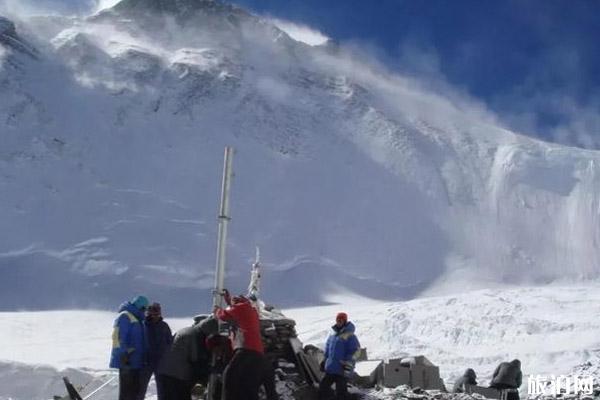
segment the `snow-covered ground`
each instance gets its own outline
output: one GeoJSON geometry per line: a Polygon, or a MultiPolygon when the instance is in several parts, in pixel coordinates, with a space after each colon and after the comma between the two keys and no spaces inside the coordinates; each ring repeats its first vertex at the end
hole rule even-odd
{"type": "MultiPolygon", "coordinates": [[[[439,366],[445,382],[451,382],[467,367],[475,368],[481,383],[487,384],[493,368],[501,361],[518,358],[522,361],[524,374],[557,375],[570,373],[583,363],[592,362],[587,371],[600,378],[600,322],[597,317],[600,312],[600,284],[574,287],[548,287],[484,290],[449,296],[423,298],[399,303],[385,303],[356,298],[339,299],[340,305],[283,310],[297,321],[297,331],[303,342],[322,346],[336,313],[342,310],[348,312],[351,320],[356,324],[358,337],[372,359],[384,359],[409,354],[423,354],[439,366]]],[[[0,313],[0,390],[0,399],[46,399],[63,392],[61,377],[66,374],[77,384],[88,384],[88,392],[115,374],[107,369],[113,313],[100,311],[53,311],[45,312],[0,313]]],[[[97,399],[113,399],[117,386],[114,380],[97,399]]],[[[191,319],[166,319],[174,331],[190,323],[191,319]]],[[[149,396],[155,392],[151,386],[149,396]]]]}

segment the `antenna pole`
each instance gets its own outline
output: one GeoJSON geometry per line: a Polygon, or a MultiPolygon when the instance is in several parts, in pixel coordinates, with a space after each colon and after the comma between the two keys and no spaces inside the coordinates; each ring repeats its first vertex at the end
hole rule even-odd
{"type": "Polygon", "coordinates": [[[231,219],[229,212],[229,201],[232,173],[233,147],[225,147],[223,174],[221,193],[221,199],[218,217],[218,239],[215,278],[215,287],[213,295],[213,306],[223,306],[223,298],[220,294],[224,288],[224,284],[226,260],[226,245],[228,228],[228,224],[231,219]]]}
{"type": "MultiPolygon", "coordinates": [[[[229,215],[229,198],[232,174],[232,169],[233,147],[225,147],[223,174],[221,192],[221,199],[218,217],[218,235],[217,252],[215,274],[215,283],[213,295],[213,310],[215,306],[223,307],[224,300],[221,294],[224,288],[224,284],[226,260],[226,252],[227,232],[228,224],[231,219],[229,215]]],[[[207,389],[207,400],[215,400],[215,394],[218,378],[221,373],[214,370],[217,363],[217,356],[214,350],[211,359],[211,366],[213,370],[210,374],[207,389]]],[[[219,331],[221,331],[222,326],[219,321],[219,331]]]]}

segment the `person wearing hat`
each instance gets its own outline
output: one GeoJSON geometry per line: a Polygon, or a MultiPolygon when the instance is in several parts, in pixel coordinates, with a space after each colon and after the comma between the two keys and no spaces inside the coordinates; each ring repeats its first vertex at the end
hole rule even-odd
{"type": "Polygon", "coordinates": [[[330,397],[332,384],[335,384],[336,392],[336,399],[341,400],[346,398],[347,394],[347,378],[353,371],[355,360],[358,355],[360,348],[360,344],[355,334],[355,327],[353,323],[348,320],[348,314],[341,312],[336,315],[336,323],[332,327],[333,332],[329,336],[326,343],[324,356],[325,358],[321,365],[321,369],[325,374],[320,383],[318,394],[319,399],[326,399],[330,397]]]}
{"type": "Polygon", "coordinates": [[[147,364],[142,368],[140,380],[140,388],[137,399],[144,400],[149,382],[153,374],[155,378],[158,400],[162,400],[166,399],[163,381],[158,373],[158,370],[165,353],[173,341],[170,327],[163,319],[161,305],[157,302],[150,304],[146,311],[146,317],[144,323],[144,329],[147,346],[146,360],[147,364]]]}
{"type": "MultiPolygon", "coordinates": [[[[223,400],[258,399],[259,388],[267,378],[266,374],[268,371],[260,329],[260,322],[258,313],[251,303],[249,299],[242,295],[231,298],[225,289],[222,294],[228,307],[224,309],[217,306],[214,311],[215,317],[223,321],[230,323],[232,328],[230,336],[234,350],[233,357],[223,372],[223,400]]],[[[268,386],[270,396],[277,396],[273,386],[268,386]]]]}
{"type": "Polygon", "coordinates": [[[119,400],[136,400],[140,389],[140,376],[141,370],[145,363],[146,351],[146,344],[143,325],[144,313],[149,304],[147,297],[139,295],[133,298],[131,301],[123,303],[119,308],[118,315],[113,324],[112,347],[109,367],[119,369],[119,400]]]}

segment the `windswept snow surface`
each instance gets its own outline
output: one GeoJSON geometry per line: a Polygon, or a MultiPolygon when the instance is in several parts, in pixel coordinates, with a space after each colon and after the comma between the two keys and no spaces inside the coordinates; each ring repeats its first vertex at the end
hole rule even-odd
{"type": "MultiPolygon", "coordinates": [[[[522,288],[507,290],[483,290],[457,295],[425,298],[398,303],[385,303],[356,298],[334,299],[343,303],[328,306],[283,310],[286,314],[296,320],[298,333],[304,344],[323,345],[337,312],[346,311],[356,326],[356,333],[372,360],[422,354],[438,365],[446,382],[451,382],[469,366],[475,369],[482,384],[487,384],[494,368],[499,362],[519,358],[522,362],[524,375],[551,375],[570,374],[573,370],[582,371],[582,364],[586,373],[600,380],[600,322],[597,317],[600,312],[600,286],[592,285],[575,287],[522,288]]],[[[49,312],[0,313],[0,361],[0,398],[12,397],[16,400],[46,399],[52,394],[60,393],[60,376],[67,374],[78,384],[89,383],[91,388],[115,375],[107,369],[113,313],[91,311],[56,311],[49,312]],[[68,367],[78,369],[65,372],[58,371],[68,367]]],[[[191,319],[166,319],[174,331],[189,324],[191,319]]],[[[114,399],[116,387],[115,382],[98,399],[114,399]]]]}

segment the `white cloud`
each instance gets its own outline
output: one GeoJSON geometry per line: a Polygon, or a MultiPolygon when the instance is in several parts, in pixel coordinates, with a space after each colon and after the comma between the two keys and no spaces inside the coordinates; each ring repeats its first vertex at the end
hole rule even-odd
{"type": "Polygon", "coordinates": [[[591,101],[589,104],[580,104],[571,98],[567,97],[562,99],[560,111],[565,122],[561,124],[552,130],[553,139],[557,142],[589,149],[596,149],[600,148],[600,104],[598,100],[591,101]]]}
{"type": "Polygon", "coordinates": [[[265,76],[258,79],[256,85],[257,90],[262,94],[266,96],[272,100],[280,103],[284,103],[290,99],[292,94],[291,88],[283,82],[265,76]]]}
{"type": "MultiPolygon", "coordinates": [[[[600,98],[596,97],[585,101],[576,99],[576,90],[567,88],[562,86],[558,89],[538,89],[538,82],[529,83],[534,78],[529,78],[527,83],[508,92],[504,95],[496,97],[492,105],[497,111],[503,122],[507,124],[511,130],[523,132],[529,136],[534,136],[557,143],[589,149],[600,149],[600,98]]],[[[578,75],[573,73],[573,81],[578,79],[578,75]]]]}
{"type": "MultiPolygon", "coordinates": [[[[64,15],[77,14],[81,9],[62,2],[47,0],[0,0],[0,13],[12,17],[19,16],[17,17],[24,18],[39,15],[64,15]]],[[[87,6],[86,2],[83,6],[87,6]]]]}
{"type": "Polygon", "coordinates": [[[11,16],[27,17],[34,15],[85,15],[97,12],[104,9],[109,8],[116,4],[121,0],[82,0],[70,3],[58,0],[0,0],[0,13],[11,16]]]}
{"type": "Polygon", "coordinates": [[[320,32],[307,26],[279,19],[271,19],[272,23],[285,32],[292,38],[297,41],[299,41],[312,46],[322,45],[330,39],[320,32]]]}
{"type": "Polygon", "coordinates": [[[96,0],[96,5],[95,12],[97,12],[104,9],[110,8],[117,4],[120,0],[96,0]]]}
{"type": "Polygon", "coordinates": [[[4,60],[5,54],[6,56],[6,51],[4,47],[1,44],[0,47],[0,70],[1,70],[3,66],[2,64],[4,60]]]}

